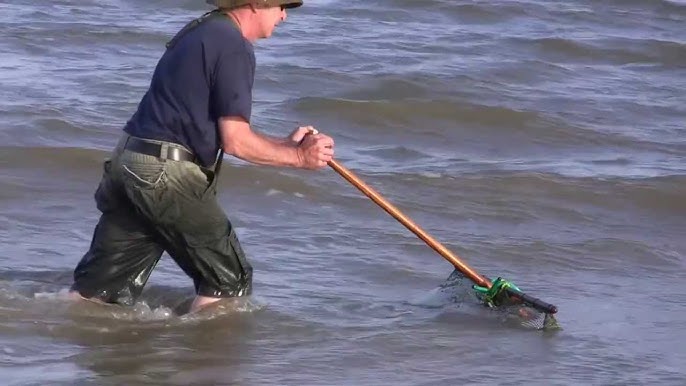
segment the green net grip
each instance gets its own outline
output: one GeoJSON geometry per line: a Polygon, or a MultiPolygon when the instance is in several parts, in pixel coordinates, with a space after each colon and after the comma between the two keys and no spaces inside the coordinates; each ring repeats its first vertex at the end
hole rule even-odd
{"type": "Polygon", "coordinates": [[[557,312],[557,307],[533,297],[525,294],[514,284],[499,277],[492,282],[491,288],[475,285],[472,287],[476,292],[480,294],[483,300],[488,306],[495,307],[500,305],[507,299],[516,301],[527,305],[547,314],[553,314],[557,312]]]}
{"type": "Polygon", "coordinates": [[[473,289],[482,296],[484,302],[488,305],[493,307],[500,305],[501,302],[498,300],[502,299],[503,291],[506,291],[508,289],[513,289],[518,292],[522,293],[514,284],[500,277],[499,277],[493,281],[491,287],[489,288],[477,285],[473,285],[473,289]]]}

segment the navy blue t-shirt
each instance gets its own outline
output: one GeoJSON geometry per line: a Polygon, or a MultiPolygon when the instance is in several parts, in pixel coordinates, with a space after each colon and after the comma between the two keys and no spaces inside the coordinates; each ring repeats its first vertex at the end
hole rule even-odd
{"type": "Polygon", "coordinates": [[[238,116],[250,122],[255,66],[255,57],[252,44],[244,38],[233,22],[225,16],[210,18],[184,35],[166,51],[157,64],[149,89],[142,99],[136,112],[128,122],[124,129],[130,135],[143,138],[174,142],[185,146],[194,153],[202,165],[209,166],[214,163],[220,146],[218,123],[219,117],[238,116]]]}

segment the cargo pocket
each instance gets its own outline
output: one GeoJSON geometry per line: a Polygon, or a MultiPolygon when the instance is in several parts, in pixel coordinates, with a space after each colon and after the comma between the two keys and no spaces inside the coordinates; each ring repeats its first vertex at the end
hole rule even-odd
{"type": "MultiPolygon", "coordinates": [[[[196,254],[199,261],[205,261],[210,265],[217,265],[226,268],[230,271],[238,278],[245,277],[246,275],[251,276],[252,269],[240,244],[234,231],[230,227],[229,223],[225,222],[226,226],[217,225],[214,229],[208,229],[204,232],[199,231],[200,227],[195,231],[182,233],[185,244],[193,250],[192,254],[196,254]]],[[[220,269],[216,271],[221,273],[225,269],[220,269]]]]}
{"type": "Polygon", "coordinates": [[[103,171],[100,183],[99,184],[94,195],[97,208],[103,213],[105,213],[115,209],[117,205],[113,187],[112,175],[111,174],[112,162],[110,159],[106,159],[103,163],[103,171]]]}
{"type": "Polygon", "coordinates": [[[164,198],[167,184],[166,163],[150,162],[128,162],[120,164],[124,190],[129,202],[130,202],[138,213],[147,218],[156,221],[161,213],[166,211],[164,198]]]}
{"type": "Polygon", "coordinates": [[[125,176],[128,181],[138,188],[145,189],[154,189],[159,186],[164,184],[166,180],[165,163],[155,164],[140,164],[122,164],[122,169],[125,176]]]}

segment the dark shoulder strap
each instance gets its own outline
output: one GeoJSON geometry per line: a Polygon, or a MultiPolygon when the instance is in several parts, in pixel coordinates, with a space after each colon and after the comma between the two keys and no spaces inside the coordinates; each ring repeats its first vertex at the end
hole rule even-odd
{"type": "Polygon", "coordinates": [[[166,48],[168,49],[172,47],[184,36],[189,32],[200,25],[204,22],[212,18],[217,17],[224,17],[224,15],[217,9],[206,13],[200,17],[193,20],[185,25],[170,41],[166,43],[166,48]]]}

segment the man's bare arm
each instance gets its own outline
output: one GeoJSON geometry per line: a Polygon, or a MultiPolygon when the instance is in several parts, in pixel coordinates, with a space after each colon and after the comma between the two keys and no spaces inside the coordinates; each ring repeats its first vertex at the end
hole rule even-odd
{"type": "Polygon", "coordinates": [[[327,162],[332,159],[334,153],[333,149],[334,143],[330,137],[322,134],[316,134],[306,135],[315,129],[309,126],[299,128],[284,139],[269,137],[253,131],[248,123],[240,117],[224,117],[219,120],[219,126],[222,149],[227,153],[249,162],[266,165],[277,166],[285,166],[310,169],[315,169],[326,166],[327,162]]]}

